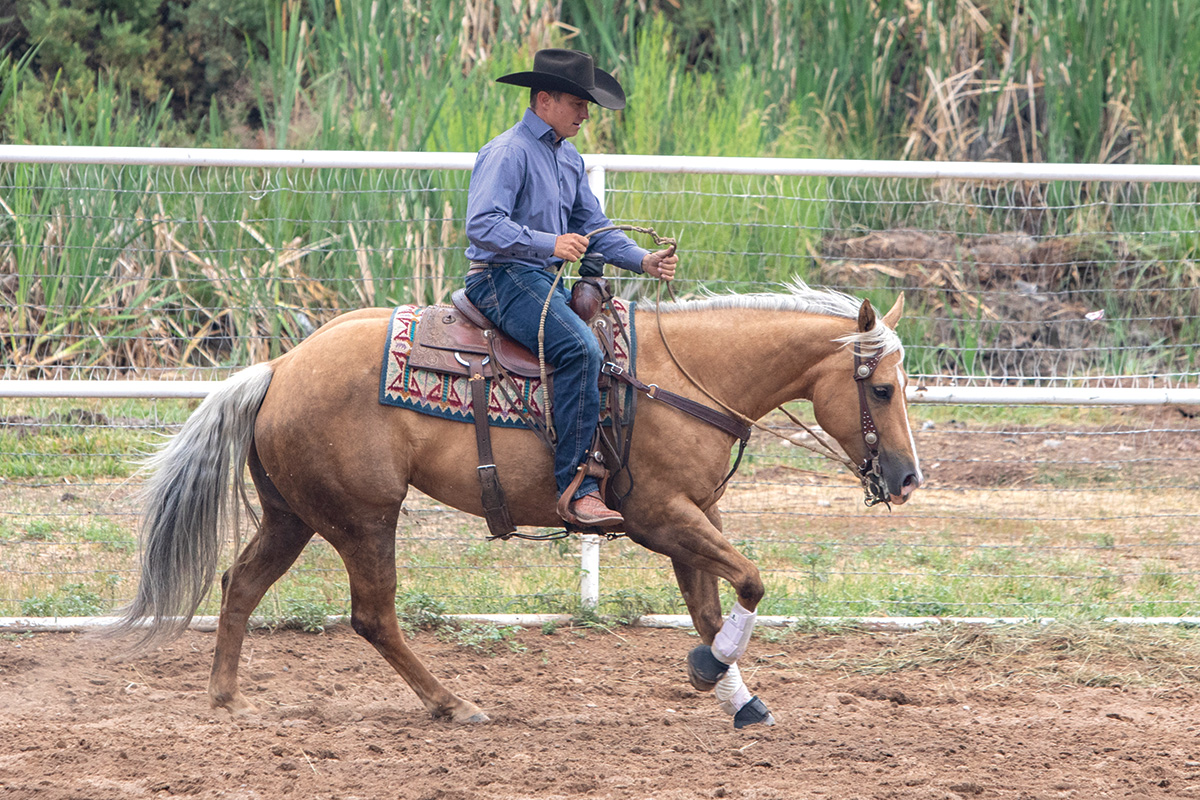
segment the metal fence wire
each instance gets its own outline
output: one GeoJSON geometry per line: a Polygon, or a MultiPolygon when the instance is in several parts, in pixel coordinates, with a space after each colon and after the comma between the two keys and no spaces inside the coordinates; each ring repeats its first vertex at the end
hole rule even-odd
{"type": "MultiPolygon", "coordinates": [[[[751,159],[590,158],[592,184],[615,222],[653,226],[681,241],[680,293],[778,291],[795,278],[865,297],[884,309],[903,291],[907,310],[900,326],[912,388],[911,422],[927,483],[905,507],[866,509],[851,477],[787,444],[758,433],[722,504],[727,536],[762,568],[768,592],[760,613],[794,616],[1189,617],[1198,614],[1197,453],[1200,436],[1200,269],[1196,170],[1036,166],[927,165],[751,159]]],[[[465,273],[463,222],[470,155],[0,148],[0,616],[102,615],[131,597],[136,583],[139,459],[194,410],[202,387],[292,347],[323,322],[355,307],[444,302],[465,273]]],[[[485,524],[416,494],[396,531],[402,603],[449,613],[573,613],[580,610],[581,551],[576,540],[545,544],[487,542],[485,524]]],[[[601,546],[599,612],[623,615],[684,612],[667,561],[625,541],[601,546]]],[[[337,554],[317,538],[259,611],[277,620],[313,620],[348,610],[348,589],[337,554]]],[[[654,288],[640,277],[613,275],[616,291],[652,309],[654,288]]],[[[782,415],[765,421],[800,437],[782,415]]]]}

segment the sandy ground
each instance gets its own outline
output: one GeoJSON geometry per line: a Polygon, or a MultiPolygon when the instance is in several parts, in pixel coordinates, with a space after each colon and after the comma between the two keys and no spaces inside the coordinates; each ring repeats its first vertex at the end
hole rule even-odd
{"type": "Polygon", "coordinates": [[[236,720],[207,706],[206,686],[214,636],[194,632],[142,659],[121,661],[112,644],[69,634],[5,636],[0,646],[0,797],[87,800],[183,796],[199,798],[383,798],[467,800],[490,798],[1020,798],[1200,798],[1200,716],[1194,680],[1138,682],[1135,667],[1118,658],[1110,665],[1054,647],[1021,660],[968,661],[918,657],[927,649],[919,634],[815,632],[755,640],[742,666],[749,686],[769,704],[779,724],[736,731],[712,698],[687,685],[682,660],[697,640],[687,632],[633,628],[526,630],[484,654],[424,631],[413,636],[414,647],[450,689],[486,708],[493,720],[468,726],[433,720],[375,652],[344,625],[324,633],[254,632],[248,639],[240,674],[261,713],[236,720]],[[1065,662],[1047,678],[1045,658],[1083,659],[1106,689],[1060,678],[1085,665],[1065,662]]]}

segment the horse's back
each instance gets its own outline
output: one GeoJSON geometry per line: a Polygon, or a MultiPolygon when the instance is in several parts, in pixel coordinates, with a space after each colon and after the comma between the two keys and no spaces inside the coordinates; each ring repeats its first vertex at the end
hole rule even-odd
{"type": "Polygon", "coordinates": [[[305,341],[311,340],[331,330],[348,322],[356,322],[382,320],[389,319],[394,309],[378,307],[369,307],[346,312],[325,323],[307,337],[305,341]]]}
{"type": "Polygon", "coordinates": [[[255,434],[258,453],[270,473],[312,471],[343,469],[361,473],[361,480],[371,482],[371,475],[382,469],[385,473],[396,466],[388,463],[390,444],[383,409],[378,402],[378,386],[388,328],[389,309],[364,309],[343,315],[328,322],[287,353],[271,361],[274,374],[257,419],[255,434]]]}

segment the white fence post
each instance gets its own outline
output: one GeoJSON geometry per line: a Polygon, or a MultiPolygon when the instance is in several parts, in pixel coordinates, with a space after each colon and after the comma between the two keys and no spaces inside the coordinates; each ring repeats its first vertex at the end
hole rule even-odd
{"type": "Polygon", "coordinates": [[[580,589],[582,609],[593,610],[598,607],[599,599],[599,572],[600,536],[593,534],[582,534],[581,539],[581,568],[580,589]]]}
{"type": "MultiPolygon", "coordinates": [[[[584,610],[595,610],[599,603],[600,536],[585,533],[581,538],[581,570],[580,585],[581,605],[584,610]]],[[[605,193],[606,171],[603,166],[593,166],[588,169],[588,184],[603,211],[605,204],[605,193]]]]}

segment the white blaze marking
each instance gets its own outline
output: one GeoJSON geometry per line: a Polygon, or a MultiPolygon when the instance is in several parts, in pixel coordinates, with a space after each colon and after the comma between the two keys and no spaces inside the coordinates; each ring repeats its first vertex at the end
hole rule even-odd
{"type": "Polygon", "coordinates": [[[900,395],[904,413],[903,416],[909,443],[910,451],[913,455],[913,464],[915,471],[916,478],[919,484],[923,482],[923,477],[920,469],[919,458],[912,433],[911,426],[908,421],[907,412],[907,401],[906,397],[907,377],[903,370],[902,360],[897,363],[896,369],[897,373],[897,379],[900,389],[900,395]]]}

